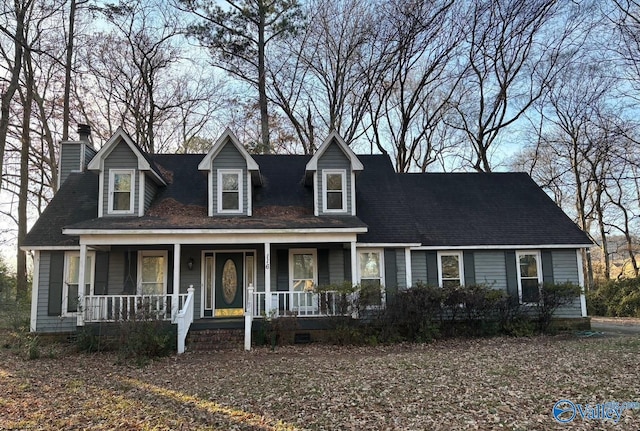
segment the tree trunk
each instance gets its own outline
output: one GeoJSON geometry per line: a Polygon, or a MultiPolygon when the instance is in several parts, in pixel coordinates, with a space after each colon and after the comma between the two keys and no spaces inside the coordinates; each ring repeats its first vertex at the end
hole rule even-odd
{"type": "MultiPolygon", "coordinates": [[[[16,297],[18,301],[28,299],[28,284],[26,260],[26,253],[21,250],[27,231],[27,213],[29,181],[29,156],[31,144],[30,137],[30,132],[33,96],[33,72],[28,58],[25,58],[25,64],[28,68],[25,72],[25,82],[23,108],[23,115],[21,139],[20,166],[20,180],[18,210],[18,232],[17,265],[16,274],[17,278],[16,297]]],[[[29,57],[30,53],[27,49],[24,53],[25,57],[29,57]]]]}
{"type": "Polygon", "coordinates": [[[65,75],[63,110],[63,123],[62,140],[69,140],[70,106],[70,91],[73,53],[74,31],[76,7],[76,0],[71,0],[70,5],[69,22],[69,26],[68,30],[69,32],[66,52],[65,75]]]}
{"type": "Polygon", "coordinates": [[[261,126],[262,143],[264,153],[269,154],[271,151],[269,136],[269,127],[267,103],[266,85],[265,46],[265,26],[266,12],[264,4],[261,0],[259,3],[259,15],[258,38],[258,80],[259,102],[261,126]]]}
{"type": "Polygon", "coordinates": [[[11,101],[16,92],[19,87],[19,77],[22,67],[22,62],[24,38],[24,22],[27,5],[20,9],[16,3],[16,31],[13,42],[14,44],[14,63],[11,69],[9,82],[5,90],[2,94],[0,109],[0,187],[2,181],[3,163],[7,137],[9,126],[10,109],[11,101]]]}

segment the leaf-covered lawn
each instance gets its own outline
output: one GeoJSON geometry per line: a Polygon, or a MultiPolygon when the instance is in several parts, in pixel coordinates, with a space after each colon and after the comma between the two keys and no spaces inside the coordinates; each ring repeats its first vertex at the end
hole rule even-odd
{"type": "Polygon", "coordinates": [[[0,349],[0,429],[74,429],[199,430],[204,429],[275,430],[456,429],[640,429],[640,410],[626,410],[619,424],[576,418],[570,426],[555,423],[550,412],[555,402],[564,398],[583,405],[615,401],[640,401],[640,337],[577,339],[560,337],[506,338],[443,341],[427,345],[409,345],[360,348],[310,345],[278,348],[275,352],[260,348],[251,352],[231,351],[187,354],[158,360],[143,368],[116,364],[116,356],[109,354],[58,354],[54,357],[29,361],[13,350],[0,349]]]}

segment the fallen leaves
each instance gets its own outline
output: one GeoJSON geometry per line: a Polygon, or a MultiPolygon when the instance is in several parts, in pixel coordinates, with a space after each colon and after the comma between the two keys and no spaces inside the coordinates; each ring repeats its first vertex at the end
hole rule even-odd
{"type": "MultiPolygon", "coordinates": [[[[405,345],[370,347],[342,347],[313,345],[283,347],[272,353],[269,349],[191,353],[155,361],[143,369],[117,365],[115,356],[107,354],[72,354],[26,362],[11,350],[0,350],[0,429],[32,429],[233,430],[283,430],[306,429],[318,430],[527,429],[566,429],[552,419],[551,410],[555,402],[564,398],[580,403],[603,403],[607,401],[640,401],[639,336],[604,339],[567,339],[563,337],[537,337],[524,339],[501,338],[474,340],[450,340],[427,345],[405,345]]],[[[626,410],[618,429],[640,429],[640,410],[626,410]]],[[[615,424],[576,419],[571,425],[571,430],[609,427],[615,424]]]]}

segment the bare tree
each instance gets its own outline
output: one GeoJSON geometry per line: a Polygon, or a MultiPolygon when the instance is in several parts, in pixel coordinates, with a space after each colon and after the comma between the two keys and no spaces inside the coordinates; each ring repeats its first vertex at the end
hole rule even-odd
{"type": "Polygon", "coordinates": [[[272,42],[285,37],[296,32],[298,23],[301,18],[298,0],[225,0],[226,8],[221,7],[217,2],[209,0],[182,0],[184,8],[196,16],[199,21],[190,27],[190,33],[198,39],[203,46],[209,48],[215,65],[258,89],[262,144],[265,152],[270,152],[269,136],[268,103],[266,82],[267,72],[267,49],[272,42]]]}
{"type": "Polygon", "coordinates": [[[467,72],[464,77],[455,106],[458,114],[449,125],[463,133],[471,144],[472,153],[468,161],[474,170],[488,172],[492,170],[491,154],[502,130],[514,124],[543,94],[547,85],[558,73],[563,62],[571,57],[570,36],[573,30],[569,21],[559,22],[554,19],[559,16],[560,4],[553,0],[474,0],[469,12],[469,30],[466,40],[467,72]]]}
{"type": "Polygon", "coordinates": [[[0,26],[0,32],[7,36],[13,46],[13,56],[8,55],[3,49],[3,61],[6,62],[9,77],[7,81],[3,82],[3,88],[0,105],[0,186],[2,181],[3,163],[7,137],[10,121],[10,111],[11,103],[19,86],[20,74],[22,70],[22,64],[24,47],[26,43],[26,35],[25,26],[29,12],[33,6],[34,0],[21,0],[23,1],[5,2],[3,3],[1,16],[4,18],[0,26]]]}
{"type": "Polygon", "coordinates": [[[188,57],[197,53],[183,49],[184,40],[181,23],[173,10],[163,2],[138,1],[108,5],[98,10],[113,26],[112,30],[93,34],[78,53],[86,67],[80,70],[76,90],[80,105],[79,109],[100,138],[107,139],[118,126],[124,126],[143,149],[152,153],[176,148],[200,132],[215,119],[215,110],[225,102],[222,96],[224,88],[219,81],[207,74],[206,70],[188,57]]]}
{"type": "Polygon", "coordinates": [[[451,96],[461,76],[454,66],[457,54],[456,49],[459,45],[463,34],[452,6],[452,1],[391,1],[384,6],[386,27],[384,43],[389,47],[389,66],[371,99],[371,139],[381,153],[393,152],[396,170],[405,173],[414,167],[425,173],[429,166],[439,160],[451,145],[444,122],[445,114],[450,105],[451,96]]]}

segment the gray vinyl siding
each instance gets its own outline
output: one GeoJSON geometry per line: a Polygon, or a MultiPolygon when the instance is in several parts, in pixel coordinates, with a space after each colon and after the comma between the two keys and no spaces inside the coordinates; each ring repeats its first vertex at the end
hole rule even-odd
{"type": "Polygon", "coordinates": [[[426,256],[424,251],[411,251],[411,260],[412,282],[414,286],[418,283],[427,284],[427,273],[426,256]]]}
{"type": "MultiPolygon", "coordinates": [[[[194,318],[200,318],[201,314],[202,296],[202,263],[201,259],[202,253],[200,247],[188,246],[181,246],[180,267],[180,272],[179,293],[186,294],[190,285],[193,285],[194,291],[194,318]],[[190,258],[193,258],[194,262],[193,268],[190,271],[187,266],[190,258]]],[[[173,266],[173,260],[167,263],[169,268],[173,266]]],[[[170,258],[173,257],[173,253],[171,253],[170,258]]]]}
{"type": "Polygon", "coordinates": [[[559,283],[570,282],[575,284],[579,284],[577,257],[575,250],[559,250],[552,252],[553,266],[553,275],[555,283],[559,283]]]}
{"type": "Polygon", "coordinates": [[[124,279],[126,274],[125,265],[125,260],[124,256],[125,250],[124,248],[112,248],[109,259],[108,295],[119,295],[124,294],[124,279]]]}
{"type": "MultiPolygon", "coordinates": [[[[570,282],[575,284],[579,284],[578,270],[579,272],[576,250],[555,250],[552,252],[553,272],[554,283],[561,283],[570,282]]],[[[581,308],[580,299],[578,296],[571,304],[556,310],[555,317],[562,318],[570,318],[581,317],[581,308]]]]}
{"type": "Polygon", "coordinates": [[[72,172],[77,172],[82,170],[81,161],[81,150],[83,146],[82,143],[76,142],[61,142],[60,165],[60,176],[59,181],[61,186],[72,172]]]}
{"type": "Polygon", "coordinates": [[[137,157],[131,150],[125,142],[121,141],[104,160],[104,166],[103,213],[111,217],[123,216],[128,217],[134,216],[138,214],[139,201],[138,194],[140,189],[137,169],[138,163],[137,157]],[[133,202],[134,210],[132,214],[109,214],[109,193],[110,171],[114,169],[134,169],[133,180],[133,185],[134,197],[133,202]]]}
{"type": "Polygon", "coordinates": [[[329,249],[329,279],[331,284],[342,284],[345,280],[344,255],[344,251],[341,247],[340,249],[329,249]]]}
{"type": "MultiPolygon", "coordinates": [[[[343,153],[338,144],[337,145],[334,141],[326,150],[318,160],[317,169],[317,184],[316,184],[318,200],[318,212],[320,215],[325,214],[323,211],[324,204],[323,185],[323,176],[322,171],[325,169],[341,169],[345,171],[346,213],[350,214],[352,210],[351,205],[351,164],[349,158],[343,153]]],[[[337,214],[334,212],[329,212],[328,214],[337,214]]]]}
{"type": "Polygon", "coordinates": [[[256,251],[256,267],[257,269],[255,290],[258,291],[264,292],[265,288],[265,271],[264,273],[265,264],[264,247],[259,247],[256,251]]]}
{"type": "MultiPolygon", "coordinates": [[[[211,203],[214,215],[218,215],[218,210],[217,206],[218,202],[218,169],[242,169],[242,192],[243,208],[242,215],[248,215],[248,199],[247,168],[246,161],[244,158],[231,142],[226,143],[212,161],[212,182],[211,186],[213,191],[213,202],[211,203]]],[[[222,216],[229,216],[229,213],[223,213],[222,216]]]]}
{"type": "Polygon", "coordinates": [[[476,284],[483,284],[499,290],[507,291],[507,278],[505,262],[505,256],[503,251],[474,251],[475,277],[476,284]]]}
{"type": "Polygon", "coordinates": [[[145,204],[144,212],[146,213],[157,193],[158,187],[151,179],[147,177],[145,181],[145,193],[144,206],[145,204]]]}
{"type": "Polygon", "coordinates": [[[40,253],[39,281],[38,286],[37,310],[36,331],[41,332],[66,332],[75,331],[77,327],[77,318],[74,316],[67,317],[53,316],[48,316],[49,284],[49,280],[51,256],[50,252],[42,251],[40,253]]]}

